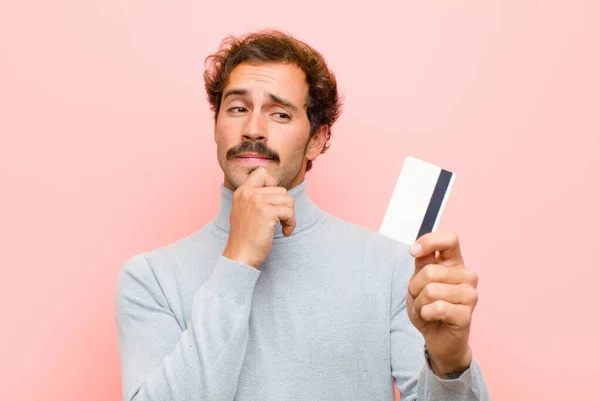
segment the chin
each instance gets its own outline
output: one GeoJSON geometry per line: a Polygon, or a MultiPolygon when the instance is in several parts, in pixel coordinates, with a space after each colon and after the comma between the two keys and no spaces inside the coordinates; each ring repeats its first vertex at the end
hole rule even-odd
{"type": "MultiPolygon", "coordinates": [[[[230,165],[225,174],[225,185],[232,187],[234,191],[242,185],[244,184],[250,174],[255,170],[261,166],[232,166],[230,165]]],[[[294,176],[287,175],[281,176],[281,171],[274,167],[263,166],[269,174],[277,181],[277,185],[284,188],[289,189],[296,180],[298,173],[294,176]]]]}
{"type": "Polygon", "coordinates": [[[235,190],[245,183],[248,177],[251,173],[256,167],[254,168],[235,168],[228,171],[225,175],[225,185],[229,184],[235,190]]]}

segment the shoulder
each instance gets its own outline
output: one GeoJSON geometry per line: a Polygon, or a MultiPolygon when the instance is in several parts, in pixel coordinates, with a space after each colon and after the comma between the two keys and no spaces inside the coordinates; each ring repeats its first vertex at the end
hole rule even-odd
{"type": "Polygon", "coordinates": [[[373,281],[378,281],[390,286],[394,304],[401,303],[406,294],[408,284],[414,272],[414,258],[409,252],[410,245],[388,237],[375,230],[349,222],[338,217],[331,216],[328,218],[326,238],[330,241],[329,247],[337,250],[341,259],[352,259],[356,261],[364,273],[373,281]]]}
{"type": "Polygon", "coordinates": [[[198,261],[212,257],[212,253],[216,253],[215,237],[211,235],[209,231],[215,229],[208,225],[192,234],[172,242],[153,249],[139,252],[129,257],[123,264],[118,273],[116,282],[117,286],[117,293],[142,291],[151,293],[162,292],[161,288],[168,284],[179,276],[185,276],[190,267],[199,265],[198,261]]]}
{"type": "Polygon", "coordinates": [[[409,253],[409,245],[383,235],[377,231],[345,220],[337,216],[329,215],[327,227],[328,233],[334,242],[341,247],[350,250],[362,250],[368,260],[374,263],[383,264],[402,268],[411,267],[414,261],[413,257],[409,253]]]}

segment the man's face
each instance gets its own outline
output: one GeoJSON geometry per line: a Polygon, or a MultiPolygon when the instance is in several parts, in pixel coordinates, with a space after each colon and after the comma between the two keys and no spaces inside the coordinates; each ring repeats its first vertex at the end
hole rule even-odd
{"type": "Polygon", "coordinates": [[[306,103],[308,92],[308,85],[303,71],[295,65],[270,63],[254,64],[241,63],[232,70],[225,88],[215,126],[215,138],[219,163],[224,173],[224,185],[228,188],[234,190],[241,186],[255,168],[262,166],[277,180],[278,185],[290,189],[303,181],[307,160],[316,157],[316,152],[309,149],[310,124],[306,112],[306,103]]]}

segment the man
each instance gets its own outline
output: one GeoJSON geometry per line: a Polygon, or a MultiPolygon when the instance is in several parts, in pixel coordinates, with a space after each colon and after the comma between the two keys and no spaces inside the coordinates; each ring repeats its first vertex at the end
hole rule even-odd
{"type": "Polygon", "coordinates": [[[224,41],[205,72],[206,91],[215,116],[214,135],[219,163],[224,173],[220,207],[214,221],[187,238],[129,259],[120,273],[117,282],[116,310],[124,400],[243,400],[392,400],[394,380],[403,400],[489,400],[485,380],[468,344],[471,316],[477,300],[477,275],[464,267],[457,236],[450,231],[423,235],[412,248],[324,212],[307,197],[305,175],[316,158],[328,148],[331,129],[341,110],[335,79],[320,54],[307,45],[278,31],[264,31],[224,41]]]}

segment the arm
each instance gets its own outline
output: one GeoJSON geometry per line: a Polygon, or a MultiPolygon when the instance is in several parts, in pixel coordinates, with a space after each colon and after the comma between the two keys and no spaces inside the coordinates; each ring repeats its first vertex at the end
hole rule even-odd
{"type": "Polygon", "coordinates": [[[211,276],[195,295],[190,319],[185,330],[180,326],[170,308],[156,280],[151,267],[143,256],[136,256],[128,261],[117,279],[116,314],[122,376],[122,397],[124,401],[201,400],[220,401],[233,400],[236,392],[238,378],[244,358],[248,337],[248,325],[252,296],[259,271],[221,256],[217,260],[214,270],[211,276]]]}
{"type": "Polygon", "coordinates": [[[435,374],[426,360],[424,347],[425,343],[423,336],[410,321],[406,307],[407,287],[413,271],[412,260],[407,257],[398,261],[395,267],[392,282],[392,300],[390,321],[391,363],[392,374],[396,382],[396,386],[400,392],[402,401],[487,401],[491,399],[481,370],[476,360],[472,359],[469,368],[458,377],[454,379],[443,379],[435,374]]]}

